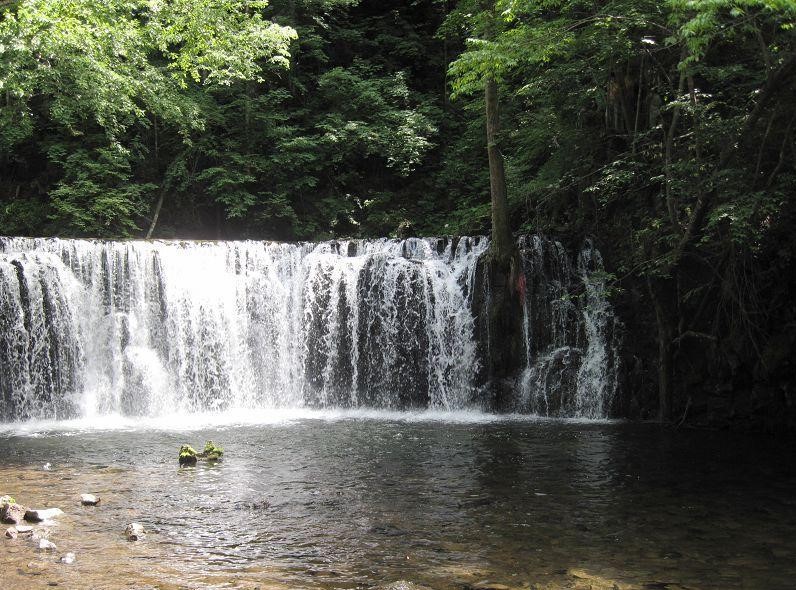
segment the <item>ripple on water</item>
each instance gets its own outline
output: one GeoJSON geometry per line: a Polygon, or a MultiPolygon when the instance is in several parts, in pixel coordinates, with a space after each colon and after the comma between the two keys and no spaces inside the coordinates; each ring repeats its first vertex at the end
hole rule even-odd
{"type": "Polygon", "coordinates": [[[116,428],[7,426],[0,438],[0,490],[32,506],[58,506],[67,512],[48,527],[48,537],[59,546],[59,555],[43,556],[25,542],[4,541],[0,564],[9,588],[43,587],[52,582],[68,588],[167,587],[365,588],[407,579],[437,590],[459,588],[486,580],[516,588],[533,582],[563,588],[581,583],[573,572],[632,584],[665,581],[696,588],[786,588],[796,574],[795,507],[792,494],[796,474],[786,452],[769,440],[712,433],[675,433],[623,423],[579,423],[483,416],[445,422],[426,414],[342,412],[330,416],[312,412],[254,424],[211,426],[202,418],[185,427],[168,429],[149,422],[116,428]],[[198,445],[208,438],[221,443],[227,451],[223,463],[178,469],[175,451],[183,441],[198,445]],[[144,542],[128,543],[121,532],[132,521],[142,522],[150,533],[144,542]],[[79,495],[88,491],[103,497],[99,507],[80,507],[79,495]],[[65,551],[77,554],[74,565],[57,562],[65,551]]]}

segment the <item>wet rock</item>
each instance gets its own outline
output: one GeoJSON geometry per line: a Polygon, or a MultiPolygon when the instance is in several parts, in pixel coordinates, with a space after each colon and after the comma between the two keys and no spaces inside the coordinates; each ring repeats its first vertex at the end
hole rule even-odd
{"type": "Polygon", "coordinates": [[[221,459],[224,453],[223,448],[217,445],[211,440],[206,441],[204,449],[200,456],[208,461],[217,461],[221,459]]]}
{"type": "Polygon", "coordinates": [[[12,539],[16,539],[18,535],[18,530],[14,527],[9,527],[6,531],[5,536],[8,538],[12,539]]]}
{"type": "Polygon", "coordinates": [[[184,444],[180,448],[178,458],[180,466],[189,466],[196,465],[197,461],[197,452],[190,445],[184,444]]]}
{"type": "Polygon", "coordinates": [[[45,538],[41,538],[38,542],[38,549],[41,551],[56,551],[57,547],[54,543],[45,538]]]}
{"type": "Polygon", "coordinates": [[[20,523],[24,518],[26,508],[20,505],[10,496],[3,496],[0,500],[0,521],[5,524],[10,524],[15,525],[20,523]]]}
{"type": "Polygon", "coordinates": [[[475,584],[470,587],[473,590],[513,590],[513,588],[509,586],[503,584],[486,581],[482,581],[475,584]]]}
{"type": "Polygon", "coordinates": [[[60,562],[66,564],[73,564],[76,559],[75,553],[69,552],[60,558],[60,562]]]}
{"type": "Polygon", "coordinates": [[[611,580],[585,571],[580,569],[571,569],[566,573],[573,578],[575,583],[574,588],[577,590],[635,590],[638,586],[615,580],[611,580]]]}
{"type": "Polygon", "coordinates": [[[401,580],[386,585],[378,586],[375,590],[430,590],[430,588],[413,583],[408,581],[401,580]]]}
{"type": "Polygon", "coordinates": [[[58,508],[51,508],[47,509],[35,509],[27,510],[24,514],[24,519],[29,522],[39,523],[63,514],[62,510],[58,508]]]}
{"type": "Polygon", "coordinates": [[[101,498],[92,494],[81,494],[80,499],[82,505],[87,506],[95,506],[99,504],[101,500],[101,498]]]}
{"type": "Polygon", "coordinates": [[[141,540],[145,537],[146,533],[144,527],[139,523],[130,523],[125,530],[125,534],[126,538],[130,541],[136,541],[141,540]]]}

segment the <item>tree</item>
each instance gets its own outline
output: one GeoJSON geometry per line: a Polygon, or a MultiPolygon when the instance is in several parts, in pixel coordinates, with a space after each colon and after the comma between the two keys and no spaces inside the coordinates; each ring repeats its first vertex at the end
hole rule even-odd
{"type": "Polygon", "coordinates": [[[489,168],[492,229],[490,247],[484,270],[489,296],[488,339],[490,343],[488,374],[498,407],[504,407],[515,386],[507,381],[515,374],[524,350],[521,325],[522,309],[521,290],[517,288],[521,273],[521,264],[510,224],[504,161],[500,146],[500,128],[498,86],[501,79],[515,62],[514,58],[497,40],[505,23],[500,15],[501,2],[485,2],[465,2],[459,5],[456,12],[449,17],[448,27],[463,26],[467,31],[480,36],[468,39],[468,47],[450,67],[454,95],[467,94],[483,88],[486,141],[489,168]]]}
{"type": "Polygon", "coordinates": [[[133,164],[142,160],[147,147],[140,142],[143,131],[164,126],[188,142],[191,133],[204,126],[204,115],[192,87],[231,84],[238,80],[259,79],[263,61],[285,66],[288,62],[288,46],[296,32],[264,20],[260,14],[266,3],[254,0],[148,2],[144,0],[111,0],[107,2],[23,0],[4,9],[0,26],[0,77],[7,100],[0,111],[0,143],[5,161],[21,168],[31,163],[25,151],[43,151],[52,166],[61,170],[49,216],[56,224],[82,234],[105,235],[130,235],[149,206],[158,182],[148,182],[131,177],[133,164]]]}

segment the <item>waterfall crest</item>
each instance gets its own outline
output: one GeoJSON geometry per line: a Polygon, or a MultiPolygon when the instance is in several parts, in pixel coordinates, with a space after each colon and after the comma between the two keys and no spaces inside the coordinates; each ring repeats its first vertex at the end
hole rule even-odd
{"type": "MultiPolygon", "coordinates": [[[[475,336],[474,290],[478,260],[488,247],[488,239],[463,237],[331,241],[318,243],[69,240],[53,238],[0,238],[0,420],[82,417],[108,414],[145,415],[262,407],[351,407],[461,409],[480,404],[478,376],[482,362],[475,336]]],[[[573,264],[561,245],[538,237],[521,238],[526,273],[525,322],[529,358],[518,386],[517,410],[548,415],[605,416],[615,385],[614,317],[598,277],[601,267],[600,255],[588,242],[573,264]],[[579,284],[582,302],[565,298],[579,284]]]]}

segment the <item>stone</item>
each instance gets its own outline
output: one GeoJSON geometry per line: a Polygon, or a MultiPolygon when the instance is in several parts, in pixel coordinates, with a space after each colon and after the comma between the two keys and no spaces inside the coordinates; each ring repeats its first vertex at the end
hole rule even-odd
{"type": "Polygon", "coordinates": [[[196,465],[197,461],[197,452],[190,445],[184,444],[180,447],[178,458],[180,466],[191,466],[196,465]]]}
{"type": "Polygon", "coordinates": [[[408,581],[400,580],[395,582],[385,585],[377,587],[377,590],[430,590],[428,587],[419,585],[408,581]]]}
{"type": "Polygon", "coordinates": [[[39,523],[52,518],[63,514],[62,510],[58,508],[50,508],[48,509],[35,509],[27,510],[24,514],[24,519],[29,522],[39,523]]]}
{"type": "Polygon", "coordinates": [[[8,538],[12,539],[16,539],[18,535],[18,530],[14,527],[9,527],[6,531],[5,536],[8,538]]]}
{"type": "Polygon", "coordinates": [[[142,540],[146,534],[144,527],[139,523],[130,523],[125,530],[125,535],[129,541],[135,541],[142,540]]]}
{"type": "Polygon", "coordinates": [[[99,504],[101,500],[101,498],[92,494],[81,494],[80,499],[82,505],[87,506],[95,506],[99,504]]]}
{"type": "Polygon", "coordinates": [[[39,551],[57,551],[57,546],[52,542],[47,539],[43,538],[39,539],[38,546],[39,551]]]}
{"type": "Polygon", "coordinates": [[[475,584],[471,586],[472,590],[513,590],[511,587],[503,584],[486,581],[482,581],[475,584]]]}
{"type": "Polygon", "coordinates": [[[33,532],[33,527],[28,525],[17,525],[15,528],[18,534],[23,535],[32,534],[33,532]]]}
{"type": "Polygon", "coordinates": [[[617,580],[608,579],[581,569],[574,568],[567,571],[567,574],[573,578],[575,583],[574,586],[575,590],[633,590],[637,586],[617,580]]]}
{"type": "Polygon", "coordinates": [[[217,461],[221,460],[224,452],[222,447],[218,446],[211,440],[206,441],[204,449],[200,456],[208,461],[217,461]]]}
{"type": "Polygon", "coordinates": [[[60,562],[66,564],[73,564],[76,559],[75,553],[69,552],[60,558],[60,562]]]}
{"type": "Polygon", "coordinates": [[[24,518],[26,511],[25,507],[18,504],[13,500],[15,499],[5,496],[4,500],[9,499],[0,506],[0,521],[5,524],[10,524],[15,525],[20,523],[24,518]]]}

